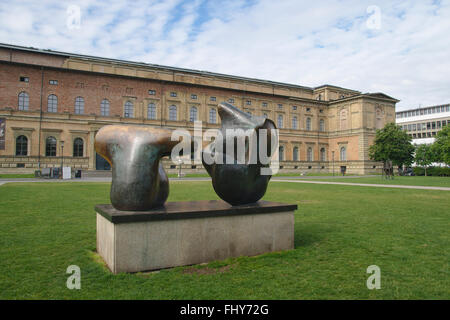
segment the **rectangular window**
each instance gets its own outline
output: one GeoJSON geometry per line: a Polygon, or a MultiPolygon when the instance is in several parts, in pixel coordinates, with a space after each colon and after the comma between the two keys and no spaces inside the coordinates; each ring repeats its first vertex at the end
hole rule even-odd
{"type": "Polygon", "coordinates": [[[193,100],[197,100],[197,95],[193,94],[191,94],[191,99],[193,100]]]}
{"type": "Polygon", "coordinates": [[[432,129],[436,129],[436,122],[432,122],[432,129]]]}
{"type": "Polygon", "coordinates": [[[410,125],[409,123],[407,129],[408,127],[408,131],[411,131],[412,127],[411,123],[410,125]]]}
{"type": "Polygon", "coordinates": [[[429,122],[427,122],[427,130],[430,130],[431,128],[431,123],[429,122]]]}
{"type": "Polygon", "coordinates": [[[76,84],[76,88],[84,88],[84,83],[80,82],[77,82],[76,84]]]}
{"type": "Polygon", "coordinates": [[[283,107],[283,105],[282,104],[278,104],[278,109],[282,109],[283,107]]]}
{"type": "Polygon", "coordinates": [[[231,98],[227,101],[232,104],[233,103],[235,102],[233,98],[231,98]]]}
{"type": "Polygon", "coordinates": [[[19,80],[22,82],[29,82],[29,77],[27,77],[21,76],[19,80]]]}
{"type": "Polygon", "coordinates": [[[262,107],[267,107],[268,106],[267,102],[263,102],[262,105],[262,107]]]}
{"type": "Polygon", "coordinates": [[[251,105],[251,100],[246,100],[246,105],[251,105]]]}
{"type": "Polygon", "coordinates": [[[49,84],[52,85],[58,85],[58,80],[49,80],[49,84]]]}
{"type": "Polygon", "coordinates": [[[437,121],[437,128],[440,129],[441,127],[441,121],[437,121]]]}
{"type": "Polygon", "coordinates": [[[171,92],[170,95],[172,97],[177,97],[177,93],[175,92],[171,92]]]}
{"type": "Polygon", "coordinates": [[[214,101],[212,102],[216,101],[216,97],[212,96],[210,97],[210,101],[214,101]]]}
{"type": "Polygon", "coordinates": [[[292,106],[292,110],[294,111],[297,110],[297,106],[292,106]]]}
{"type": "Polygon", "coordinates": [[[155,95],[156,93],[156,91],[154,90],[148,90],[148,94],[151,95],[155,95]]]}
{"type": "Polygon", "coordinates": [[[413,124],[412,126],[412,130],[415,131],[416,131],[416,124],[413,124]]]}
{"type": "Polygon", "coordinates": [[[310,112],[311,110],[311,108],[306,108],[306,112],[310,112]]]}

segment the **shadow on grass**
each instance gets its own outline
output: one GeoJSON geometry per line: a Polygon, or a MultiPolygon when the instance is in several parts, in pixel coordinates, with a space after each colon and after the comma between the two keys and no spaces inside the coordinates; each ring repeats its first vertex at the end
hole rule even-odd
{"type": "Polygon", "coordinates": [[[301,247],[308,247],[318,243],[325,238],[325,234],[331,231],[327,228],[323,228],[318,226],[310,227],[312,226],[298,228],[300,227],[295,226],[294,238],[294,249],[297,249],[301,247]]]}

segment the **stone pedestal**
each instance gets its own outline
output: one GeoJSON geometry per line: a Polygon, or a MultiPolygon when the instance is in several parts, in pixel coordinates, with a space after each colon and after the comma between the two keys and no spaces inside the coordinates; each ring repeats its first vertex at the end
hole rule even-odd
{"type": "Polygon", "coordinates": [[[238,206],[232,206],[222,201],[194,201],[192,202],[167,202],[163,208],[147,211],[118,211],[110,205],[97,205],[95,209],[97,213],[97,250],[113,273],[146,271],[171,267],[196,264],[240,256],[251,256],[269,252],[294,249],[294,215],[297,205],[260,201],[254,204],[238,206]]]}

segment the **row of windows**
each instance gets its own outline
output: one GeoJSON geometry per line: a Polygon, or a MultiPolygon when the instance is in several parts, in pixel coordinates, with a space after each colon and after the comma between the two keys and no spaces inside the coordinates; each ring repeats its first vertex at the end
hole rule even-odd
{"type": "MultiPolygon", "coordinates": [[[[18,106],[20,110],[29,111],[29,97],[28,93],[24,92],[20,92],[18,98],[18,106]]],[[[47,101],[47,112],[57,113],[58,105],[58,97],[53,94],[49,94],[47,101]]],[[[74,107],[75,105],[75,114],[84,114],[84,108],[85,102],[83,97],[79,96],[80,97],[76,97],[74,107]]],[[[100,106],[101,116],[109,116],[109,108],[110,104],[109,100],[105,99],[101,102],[100,106]]],[[[125,103],[125,117],[129,118],[133,118],[133,104],[130,100],[125,103]]],[[[210,101],[216,101],[216,97],[210,97],[210,101]]],[[[263,107],[267,107],[267,103],[263,102],[262,105],[263,107]]],[[[234,99],[229,99],[229,103],[234,103],[234,99]]],[[[283,104],[278,104],[279,109],[282,109],[283,104]]],[[[150,104],[153,105],[152,108],[154,108],[154,103],[150,103],[148,108],[151,108],[150,104]]],[[[297,106],[292,106],[293,110],[297,110],[297,106]]],[[[156,113],[154,117],[149,117],[149,119],[156,119],[156,113]]],[[[196,95],[192,95],[191,98],[195,97],[196,100],[197,96],[196,95]]],[[[307,111],[310,111],[310,108],[307,108],[307,111]]]]}
{"type": "MultiPolygon", "coordinates": [[[[28,156],[28,139],[25,135],[21,135],[16,138],[16,156],[28,156]]],[[[57,141],[55,137],[51,136],[47,137],[45,147],[45,155],[51,157],[56,156],[57,146],[57,141]]],[[[73,144],[73,157],[83,157],[84,141],[80,138],[75,138],[73,144]]],[[[314,161],[313,152],[312,147],[308,147],[307,152],[307,161],[314,161]]],[[[294,146],[293,151],[293,161],[299,161],[299,148],[294,146]]],[[[340,153],[340,160],[345,162],[346,158],[346,148],[341,146],[340,153]]],[[[326,152],[325,148],[320,148],[320,161],[326,161],[326,152]]],[[[284,162],[284,147],[280,145],[279,150],[279,160],[284,162]]]]}
{"type": "MultiPolygon", "coordinates": [[[[278,115],[277,120],[277,124],[278,128],[283,128],[284,126],[284,124],[283,115],[278,115]]],[[[309,117],[307,117],[306,120],[306,129],[307,131],[311,131],[312,129],[312,119],[309,117]]],[[[297,116],[294,116],[292,119],[292,129],[298,129],[298,120],[297,116]]],[[[319,122],[319,131],[324,132],[325,130],[325,121],[322,119],[320,119],[319,122]]],[[[267,116],[266,114],[263,115],[267,116]]]]}
{"type": "MultiPolygon", "coordinates": [[[[16,138],[16,156],[28,156],[28,139],[25,135],[21,135],[16,138]]],[[[46,138],[45,145],[45,155],[51,157],[56,156],[57,146],[57,141],[55,137],[51,136],[46,138]]],[[[79,138],[75,138],[73,142],[73,157],[83,157],[84,143],[83,139],[79,138]]]]}
{"type": "Polygon", "coordinates": [[[436,136],[437,132],[435,131],[431,132],[428,132],[408,134],[410,137],[414,139],[419,138],[431,138],[436,136]]]}
{"type": "Polygon", "coordinates": [[[405,131],[417,131],[434,130],[438,130],[447,125],[450,124],[450,120],[443,120],[441,121],[437,121],[422,123],[412,124],[402,125],[402,129],[405,131]]]}
{"type": "Polygon", "coordinates": [[[417,116],[437,113],[444,112],[449,112],[450,110],[450,105],[445,105],[443,106],[439,106],[426,108],[408,111],[400,112],[396,113],[396,118],[404,118],[417,116]]]}
{"type": "MultiPolygon", "coordinates": [[[[297,147],[293,147],[292,158],[293,161],[298,161],[299,159],[299,148],[297,147]]],[[[307,161],[314,161],[314,158],[313,151],[312,147],[308,147],[307,150],[307,161]]],[[[346,153],[346,147],[341,147],[340,150],[340,159],[341,161],[345,161],[347,160],[346,153]]],[[[321,148],[320,151],[320,161],[327,161],[326,158],[326,152],[325,148],[321,148]]],[[[284,155],[284,146],[280,146],[279,149],[279,159],[280,161],[284,161],[285,156],[284,155]]]]}
{"type": "MultiPolygon", "coordinates": [[[[19,95],[19,110],[29,110],[29,95],[25,92],[21,92],[19,95]]],[[[52,94],[48,96],[48,105],[47,112],[57,112],[58,100],[56,95],[52,94]]],[[[124,118],[134,118],[134,106],[132,101],[126,101],[124,108],[124,118]]],[[[100,112],[101,116],[109,116],[110,112],[110,103],[107,99],[103,99],[100,105],[100,112]]],[[[84,97],[77,97],[75,100],[75,114],[84,114],[84,97]]],[[[147,107],[147,119],[156,119],[156,107],[154,103],[149,103],[147,107]]],[[[177,121],[177,107],[173,105],[169,107],[169,120],[173,121],[177,121]]],[[[209,114],[209,123],[216,123],[216,110],[211,107],[209,114]]],[[[190,121],[196,121],[198,112],[196,107],[191,107],[190,112],[190,121]]],[[[306,130],[311,131],[312,129],[312,120],[308,116],[306,119],[306,130]]],[[[278,115],[277,122],[279,128],[283,128],[284,124],[283,115],[278,115]]],[[[298,119],[296,115],[292,119],[292,129],[298,129],[298,119]]],[[[319,131],[325,131],[325,123],[323,119],[320,119],[319,126],[319,131]]],[[[266,112],[263,116],[267,117],[266,112]]],[[[247,113],[251,115],[251,111],[247,113]]]]}
{"type": "MultiPolygon", "coordinates": [[[[29,77],[25,77],[21,76],[19,80],[22,82],[29,82],[29,77]]],[[[49,84],[54,85],[58,85],[58,80],[49,80],[49,84]]],[[[149,89],[148,92],[149,95],[156,95],[156,90],[149,89]]],[[[195,94],[191,94],[191,99],[196,101],[199,97],[195,94]]],[[[176,97],[178,96],[177,92],[170,92],[170,96],[172,97],[176,97]]],[[[218,99],[214,96],[210,96],[210,101],[214,102],[218,99]]],[[[246,100],[246,105],[252,105],[252,101],[250,100],[246,100]]],[[[262,107],[266,107],[268,106],[267,102],[262,102],[262,107]]],[[[230,103],[234,103],[234,100],[235,99],[231,98],[227,101],[230,103]]],[[[283,105],[282,104],[278,104],[278,109],[282,109],[283,105]]],[[[77,83],[77,87],[84,87],[84,85],[79,85],[83,83],[77,83]]],[[[297,110],[297,106],[293,106],[292,108],[293,110],[297,110]]]]}

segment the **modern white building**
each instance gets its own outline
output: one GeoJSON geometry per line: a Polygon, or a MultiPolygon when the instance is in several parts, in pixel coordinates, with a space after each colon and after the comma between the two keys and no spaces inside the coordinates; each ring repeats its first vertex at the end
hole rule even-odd
{"type": "Polygon", "coordinates": [[[430,144],[434,142],[437,132],[447,125],[450,125],[450,104],[446,104],[444,105],[430,106],[396,112],[396,124],[401,126],[403,130],[409,134],[413,140],[413,144],[430,144]]]}

